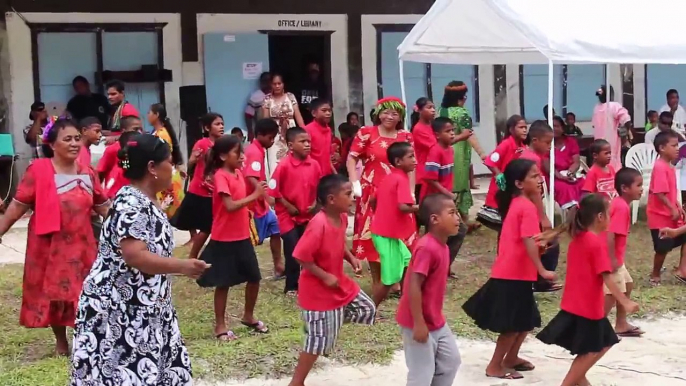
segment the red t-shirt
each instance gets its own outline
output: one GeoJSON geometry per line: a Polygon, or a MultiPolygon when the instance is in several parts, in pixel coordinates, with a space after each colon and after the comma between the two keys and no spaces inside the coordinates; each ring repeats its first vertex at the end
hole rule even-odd
{"type": "Polygon", "coordinates": [[[119,190],[131,182],[124,176],[124,170],[120,167],[117,164],[111,171],[108,176],[105,180],[105,193],[110,199],[115,197],[119,190]]]}
{"type": "Polygon", "coordinates": [[[140,117],[140,115],[136,108],[130,103],[125,103],[125,104],[122,109],[121,113],[121,117],[133,116],[141,118],[140,117]]]}
{"type": "Polygon", "coordinates": [[[321,211],[311,219],[292,256],[300,262],[311,262],[326,272],[336,276],[338,280],[338,287],[332,288],[327,286],[307,269],[302,269],[299,280],[298,302],[302,309],[310,311],[329,311],[344,307],[352,301],[358,294],[360,290],[359,285],[344,273],[343,267],[346,248],[347,214],[340,214],[340,226],[336,227],[328,218],[325,212],[321,211]]]}
{"type": "Polygon", "coordinates": [[[328,175],[333,173],[331,166],[331,142],[332,133],[330,127],[320,125],[316,120],[311,122],[303,128],[307,131],[311,138],[311,157],[318,162],[321,168],[323,175],[328,175]]]}
{"type": "Polygon", "coordinates": [[[658,158],[654,164],[650,181],[648,198],[646,210],[649,229],[658,229],[667,227],[674,228],[678,227],[682,220],[672,221],[670,207],[663,204],[656,194],[661,193],[666,194],[668,200],[674,209],[679,207],[677,196],[676,173],[675,168],[668,162],[658,158]]]}
{"type": "MultiPolygon", "coordinates": [[[[445,148],[437,143],[430,148],[426,160],[423,174],[422,181],[437,181],[446,189],[452,193],[453,189],[454,151],[452,145],[445,148]]],[[[435,189],[428,183],[423,183],[420,192],[420,202],[427,194],[440,193],[435,189]]]]}
{"type": "Polygon", "coordinates": [[[497,257],[492,267],[491,278],[512,280],[537,281],[537,270],[530,258],[524,243],[522,239],[532,237],[540,233],[540,222],[536,206],[527,198],[520,196],[513,198],[502,226],[497,257]]]}
{"type": "Polygon", "coordinates": [[[619,266],[623,265],[625,260],[626,246],[631,223],[631,216],[629,204],[622,197],[617,197],[610,203],[610,223],[608,231],[614,234],[615,241],[614,250],[619,266]]]}
{"type": "Polygon", "coordinates": [[[388,238],[404,240],[410,237],[416,231],[416,226],[413,215],[409,213],[400,212],[399,205],[402,204],[414,205],[415,201],[412,197],[410,189],[410,182],[406,173],[399,169],[391,168],[391,173],[385,177],[378,187],[376,193],[377,203],[370,229],[373,234],[388,238]]]}
{"type": "Polygon", "coordinates": [[[616,173],[614,169],[611,165],[607,165],[607,170],[604,170],[600,167],[594,164],[588,171],[582,190],[583,191],[591,193],[600,193],[604,194],[611,199],[613,199],[618,196],[614,186],[615,184],[615,175],[616,173]]]}
{"type": "Polygon", "coordinates": [[[345,165],[347,161],[349,152],[352,144],[353,139],[352,137],[346,139],[342,141],[341,154],[341,158],[343,165],[345,165]]]}
{"type": "Polygon", "coordinates": [[[443,307],[449,270],[449,249],[447,245],[441,242],[429,233],[419,239],[408,268],[403,285],[403,295],[400,300],[397,311],[396,320],[400,326],[411,329],[415,326],[410,309],[409,288],[410,279],[413,273],[418,273],[425,277],[422,289],[422,312],[429,331],[434,331],[443,327],[446,322],[443,312],[443,307]]]}
{"type": "Polygon", "coordinates": [[[212,196],[211,184],[204,178],[205,164],[205,158],[209,149],[214,145],[213,141],[208,138],[203,138],[198,140],[193,147],[192,152],[201,151],[197,158],[192,178],[189,184],[188,192],[199,196],[208,197],[212,196]]]}
{"type": "Polygon", "coordinates": [[[526,147],[521,153],[519,158],[526,159],[528,159],[535,162],[541,174],[543,174],[542,163],[542,158],[530,148],[526,147]]]}
{"type": "MultiPolygon", "coordinates": [[[[414,140],[414,146],[417,163],[416,174],[416,180],[420,183],[424,180],[425,166],[429,155],[429,151],[437,142],[436,136],[432,129],[431,125],[426,124],[419,122],[412,128],[412,133],[414,140]]],[[[452,188],[450,188],[451,192],[452,188]]]]}
{"type": "MultiPolygon", "coordinates": [[[[512,160],[518,158],[519,156],[524,150],[526,146],[522,144],[517,144],[514,137],[510,136],[502,141],[490,155],[484,160],[484,164],[489,167],[497,167],[502,173],[512,160]]],[[[485,202],[485,205],[492,208],[498,208],[495,197],[498,189],[495,179],[495,175],[491,179],[485,202]]]]}
{"type": "Polygon", "coordinates": [[[246,183],[240,170],[236,170],[234,174],[220,168],[214,173],[214,189],[212,194],[213,220],[211,232],[211,239],[216,241],[227,242],[244,240],[250,238],[249,217],[248,207],[244,207],[231,212],[227,210],[223,202],[223,197],[228,196],[234,201],[240,200],[246,197],[246,183]]]}
{"type": "Polygon", "coordinates": [[[591,232],[582,232],[570,242],[567,257],[567,266],[564,290],[561,302],[561,309],[575,315],[594,320],[605,318],[604,306],[603,273],[612,271],[611,265],[607,250],[607,243],[602,235],[597,235],[591,232]]]}
{"type": "MultiPolygon", "coordinates": [[[[250,145],[249,144],[245,150],[245,159],[244,166],[242,170],[246,180],[247,195],[251,194],[255,191],[253,184],[247,178],[255,178],[260,182],[266,182],[266,177],[264,161],[265,159],[266,149],[261,145],[257,139],[254,139],[250,145]]],[[[259,198],[249,205],[249,209],[253,211],[256,218],[262,218],[269,210],[269,204],[264,196],[259,198]]]]}
{"type": "Polygon", "coordinates": [[[118,153],[121,148],[119,141],[114,143],[106,147],[101,158],[98,163],[96,171],[104,175],[103,181],[104,181],[105,194],[110,198],[115,197],[117,192],[123,187],[129,184],[129,180],[124,177],[123,171],[119,165],[118,153]]]}
{"type": "Polygon", "coordinates": [[[77,157],[77,161],[82,167],[86,168],[91,167],[91,155],[89,147],[86,145],[82,145],[80,149],[79,153],[77,157]]]}
{"type": "Polygon", "coordinates": [[[341,167],[345,165],[345,161],[342,157],[342,144],[341,140],[337,137],[332,135],[331,146],[331,161],[333,165],[336,170],[340,169],[341,167]],[[334,163],[334,156],[338,154],[338,161],[334,163]]]}
{"type": "Polygon", "coordinates": [[[309,156],[303,160],[298,159],[290,152],[278,164],[268,184],[268,193],[276,199],[275,208],[281,234],[285,234],[294,228],[296,224],[301,225],[307,223],[313,215],[308,214],[308,209],[316,201],[317,185],[322,175],[319,164],[309,156]],[[284,205],[279,202],[281,197],[296,207],[300,213],[296,216],[290,216],[284,205]]]}

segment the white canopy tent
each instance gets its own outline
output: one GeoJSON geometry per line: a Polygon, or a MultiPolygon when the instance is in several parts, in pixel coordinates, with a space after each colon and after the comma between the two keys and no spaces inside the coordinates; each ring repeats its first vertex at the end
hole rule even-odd
{"type": "MultiPolygon", "coordinates": [[[[652,0],[648,3],[640,0],[521,0],[437,0],[428,12],[414,27],[399,47],[401,90],[404,98],[403,61],[428,63],[492,65],[511,64],[549,64],[548,99],[549,119],[552,127],[553,64],[626,63],[660,63],[675,64],[686,63],[686,35],[683,31],[686,2],[675,0],[652,0]],[[637,23],[645,19],[648,9],[660,11],[660,19],[653,28],[636,28],[637,23]],[[571,28],[565,20],[573,20],[577,28],[571,28]]],[[[549,194],[548,216],[552,219],[554,205],[553,194],[549,194]]],[[[554,192],[554,175],[551,169],[550,190],[554,192]]],[[[554,160],[554,152],[551,148],[551,160],[554,160]]],[[[609,73],[606,78],[609,83],[609,73]]]]}

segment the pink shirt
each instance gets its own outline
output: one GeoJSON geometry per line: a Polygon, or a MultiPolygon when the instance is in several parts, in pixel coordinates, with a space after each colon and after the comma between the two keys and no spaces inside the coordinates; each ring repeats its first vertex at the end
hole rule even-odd
{"type": "Polygon", "coordinates": [[[629,204],[622,197],[617,197],[612,200],[610,207],[610,223],[608,231],[614,234],[615,242],[614,246],[610,245],[609,247],[614,249],[616,258],[619,266],[624,265],[628,234],[630,229],[631,217],[629,204]]]}
{"type": "Polygon", "coordinates": [[[542,162],[542,158],[531,149],[527,147],[522,152],[520,156],[520,158],[524,159],[528,159],[535,162],[537,167],[538,167],[540,173],[543,175],[542,162]]]}
{"type": "Polygon", "coordinates": [[[521,195],[512,200],[508,212],[503,221],[500,239],[500,247],[491,271],[491,278],[511,280],[537,281],[537,270],[530,258],[523,239],[532,237],[540,233],[540,222],[537,209],[533,202],[521,195]]]}
{"type": "Polygon", "coordinates": [[[609,142],[611,150],[611,165],[617,170],[621,169],[621,142],[618,133],[618,128],[631,120],[631,117],[626,109],[622,105],[617,102],[611,102],[607,103],[599,103],[595,106],[592,117],[592,122],[594,129],[594,139],[604,139],[609,142]]]}
{"type": "Polygon", "coordinates": [[[598,193],[605,194],[609,199],[613,199],[618,196],[615,187],[615,169],[609,164],[606,171],[594,164],[588,171],[582,190],[583,191],[591,193],[598,193]]]}
{"type": "Polygon", "coordinates": [[[651,177],[646,212],[647,212],[648,226],[651,229],[658,229],[666,227],[676,228],[682,220],[672,221],[671,208],[666,205],[655,195],[661,193],[666,194],[668,201],[672,204],[672,208],[678,208],[676,178],[676,172],[674,167],[666,161],[660,158],[655,161],[651,177]]]}

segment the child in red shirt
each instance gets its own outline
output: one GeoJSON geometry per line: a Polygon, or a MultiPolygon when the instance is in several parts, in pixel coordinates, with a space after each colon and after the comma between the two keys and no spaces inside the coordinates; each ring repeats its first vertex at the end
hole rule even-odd
{"type": "MultiPolygon", "coordinates": [[[[641,198],[643,191],[643,179],[641,174],[638,170],[631,168],[623,168],[616,174],[615,183],[615,188],[619,195],[610,203],[609,216],[609,228],[607,234],[608,252],[613,270],[611,277],[621,292],[629,299],[633,288],[633,280],[625,265],[625,256],[629,232],[631,224],[631,214],[630,203],[641,198]]],[[[605,297],[605,315],[607,316],[615,305],[617,306],[615,329],[618,336],[637,337],[645,333],[638,327],[633,326],[627,322],[627,313],[622,304],[617,301],[606,285],[604,289],[605,297]]]]}
{"type": "Polygon", "coordinates": [[[196,282],[202,287],[215,287],[214,300],[215,327],[214,331],[217,341],[227,341],[237,339],[236,335],[227,328],[225,321],[226,306],[229,288],[246,282],[244,311],[240,323],[259,333],[268,333],[268,327],[254,316],[254,310],[259,291],[261,276],[257,259],[250,235],[250,215],[247,206],[264,195],[264,182],[257,184],[249,195],[246,181],[240,169],[244,159],[239,136],[227,135],[216,140],[207,158],[205,176],[213,179],[212,205],[213,217],[210,241],[199,258],[212,266],[196,282]]]}
{"type": "Polygon", "coordinates": [[[200,231],[191,239],[192,245],[188,258],[196,258],[209,237],[212,227],[213,214],[212,201],[212,179],[205,178],[205,163],[207,155],[217,139],[224,135],[224,124],[223,117],[219,114],[210,112],[200,118],[205,137],[195,143],[188,161],[187,169],[192,175],[186,194],[178,209],[170,220],[171,224],[178,229],[192,232],[200,231]]]}
{"type": "Polygon", "coordinates": [[[399,304],[396,319],[400,326],[408,370],[407,385],[452,385],[461,361],[455,338],[443,314],[443,306],[447,283],[447,277],[450,269],[449,258],[448,238],[456,235],[459,229],[460,217],[453,200],[445,195],[433,194],[426,197],[421,204],[420,214],[422,221],[426,225],[427,233],[417,242],[404,283],[404,289],[399,304]]]}
{"type": "MultiPolygon", "coordinates": [[[[279,125],[272,118],[264,118],[257,121],[254,127],[254,138],[245,151],[245,160],[242,172],[246,179],[247,194],[251,194],[257,185],[266,183],[265,160],[267,149],[271,148],[279,131],[279,125]]],[[[281,278],[284,273],[284,264],[281,258],[281,233],[276,215],[270,207],[273,203],[266,193],[249,205],[249,209],[253,214],[258,237],[257,245],[261,245],[266,239],[270,238],[270,247],[274,268],[274,278],[281,278]]]]}
{"type": "Polygon", "coordinates": [[[317,187],[318,204],[322,206],[322,210],[314,216],[308,225],[293,254],[303,268],[299,281],[298,300],[305,326],[306,338],[290,386],[304,386],[304,382],[319,355],[329,354],[335,345],[342,325],[345,321],[369,325],[373,324],[376,311],[373,300],[359,288],[358,284],[343,272],[343,261],[347,260],[356,272],[361,272],[361,264],[348,249],[346,242],[346,234],[348,213],[353,204],[352,185],[345,177],[338,174],[332,174],[322,178],[317,187]]]}
{"type": "Polygon", "coordinates": [[[486,369],[486,376],[504,379],[521,379],[519,371],[532,371],[534,366],[529,362],[519,357],[520,348],[528,333],[542,324],[533,291],[533,284],[537,279],[537,274],[547,280],[555,280],[555,274],[545,269],[539,257],[539,247],[535,238],[540,232],[540,222],[534,201],[540,196],[540,183],[541,175],[533,160],[517,159],[508,164],[503,175],[505,186],[497,193],[498,209],[504,219],[499,243],[508,248],[498,248],[498,254],[491,270],[490,278],[463,306],[464,311],[472,318],[479,327],[499,334],[493,356],[486,369]],[[505,369],[515,369],[511,373],[505,369]]]}
{"type": "Polygon", "coordinates": [[[571,225],[570,233],[572,237],[567,256],[567,271],[564,290],[560,306],[561,310],[537,336],[543,343],[557,345],[568,350],[576,356],[561,386],[590,385],[585,374],[619,340],[605,314],[603,284],[607,286],[614,297],[629,313],[638,311],[638,305],[627,298],[617,286],[612,277],[612,268],[608,254],[607,243],[604,233],[608,227],[609,219],[607,198],[600,194],[590,194],[582,199],[575,218],[571,225]]]}
{"type": "Polygon", "coordinates": [[[92,145],[96,145],[100,142],[102,135],[102,128],[100,120],[94,117],[86,117],[79,122],[82,146],[78,156],[77,161],[83,166],[87,168],[92,167],[91,162],[91,155],[90,148],[92,145]]]}
{"type": "Polygon", "coordinates": [[[311,143],[309,134],[303,128],[293,127],[286,132],[286,141],[290,151],[278,164],[268,184],[268,192],[275,200],[275,209],[283,242],[285,261],[285,284],[284,293],[290,296],[297,295],[300,272],[300,266],[293,256],[293,252],[307,225],[317,209],[316,200],[316,188],[322,173],[319,164],[310,157],[311,143]]]}
{"type": "Polygon", "coordinates": [[[605,139],[598,139],[593,142],[589,148],[593,160],[593,164],[587,173],[586,179],[582,188],[582,194],[595,193],[600,193],[604,194],[611,200],[617,196],[614,185],[616,170],[610,165],[611,159],[611,146],[605,139]]]}
{"type": "Polygon", "coordinates": [[[318,162],[324,176],[335,172],[331,159],[331,153],[332,131],[329,126],[332,115],[332,108],[330,102],[320,98],[312,100],[309,106],[314,120],[304,127],[310,136],[312,145],[311,148],[311,157],[318,162]]]}
{"type": "Polygon", "coordinates": [[[525,119],[518,115],[513,115],[507,121],[507,131],[501,143],[497,146],[495,150],[484,159],[484,164],[489,168],[493,175],[491,179],[484,206],[480,210],[477,215],[477,219],[486,226],[497,231],[500,230],[503,221],[499,213],[498,204],[496,198],[496,193],[504,183],[502,173],[510,162],[519,157],[526,147],[525,142],[526,142],[528,129],[525,119]]]}
{"type": "Polygon", "coordinates": [[[655,138],[654,144],[659,156],[654,165],[651,176],[647,206],[646,208],[648,224],[652,237],[655,255],[653,269],[650,280],[651,284],[655,285],[661,283],[661,271],[667,254],[677,247],[681,247],[681,257],[678,271],[674,276],[680,281],[686,283],[686,261],[684,257],[686,253],[686,236],[681,236],[674,238],[661,238],[658,231],[663,228],[676,228],[683,224],[685,219],[684,208],[678,203],[678,188],[676,182],[676,171],[673,165],[678,157],[678,136],[672,131],[659,133],[655,138]]]}
{"type": "Polygon", "coordinates": [[[121,134],[116,142],[106,147],[104,152],[97,165],[96,170],[101,181],[104,181],[106,193],[109,198],[114,198],[119,189],[129,184],[129,181],[124,176],[123,170],[120,168],[118,154],[131,136],[142,132],[142,121],[136,117],[123,117],[120,123],[121,134]]]}
{"type": "MultiPolygon", "coordinates": [[[[414,143],[414,147],[417,161],[415,194],[416,198],[419,200],[421,194],[421,190],[424,183],[424,174],[427,157],[429,153],[429,149],[436,144],[436,136],[432,128],[432,123],[436,114],[435,104],[429,99],[425,97],[421,97],[415,102],[414,111],[411,116],[412,122],[412,132],[414,143]]],[[[452,185],[450,189],[452,192],[452,185]]]]}
{"type": "Polygon", "coordinates": [[[417,212],[418,208],[412,195],[408,174],[414,171],[416,167],[415,153],[411,145],[406,142],[396,142],[387,148],[387,155],[389,162],[393,167],[390,173],[383,179],[376,192],[376,203],[375,214],[372,220],[370,228],[374,245],[380,257],[381,283],[373,288],[373,300],[377,308],[388,295],[393,285],[400,282],[411,258],[411,254],[407,245],[411,246],[416,235],[416,224],[413,214],[417,212]]]}

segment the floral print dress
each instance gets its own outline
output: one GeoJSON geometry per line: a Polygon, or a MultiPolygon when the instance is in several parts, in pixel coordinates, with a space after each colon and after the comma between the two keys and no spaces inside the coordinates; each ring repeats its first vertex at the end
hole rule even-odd
{"type": "MultiPolygon", "coordinates": [[[[294,117],[295,112],[298,108],[298,102],[293,94],[287,92],[281,100],[277,101],[271,93],[266,95],[264,100],[263,107],[267,109],[269,113],[269,117],[275,120],[279,126],[282,119],[288,119],[288,128],[296,127],[296,123],[294,117]]],[[[267,178],[269,179],[279,161],[287,154],[288,148],[285,139],[285,133],[280,133],[276,138],[273,146],[267,150],[267,160],[266,164],[267,168],[267,178]]]]}
{"type": "Polygon", "coordinates": [[[171,258],[174,245],[172,228],[165,214],[144,194],[132,186],[127,186],[121,189],[114,201],[111,213],[104,222],[97,260],[85,281],[79,303],[73,346],[71,386],[157,385],[176,386],[193,384],[190,359],[179,330],[178,320],[171,298],[171,283],[167,275],[148,275],[126,264],[121,254],[120,243],[121,239],[132,238],[145,242],[149,251],[165,258],[171,258]]]}
{"type": "MultiPolygon", "coordinates": [[[[361,128],[353,140],[349,154],[352,157],[357,157],[362,163],[362,172],[359,178],[362,189],[362,195],[357,201],[354,226],[353,247],[353,252],[358,259],[365,259],[371,262],[379,262],[379,256],[373,244],[370,228],[373,215],[373,210],[369,202],[375,195],[377,188],[385,176],[391,173],[391,167],[387,158],[387,150],[390,145],[396,142],[408,142],[413,145],[411,134],[405,130],[398,130],[395,138],[382,137],[377,126],[361,128]]],[[[413,244],[416,238],[416,233],[404,242],[409,246],[413,244]]]]}

